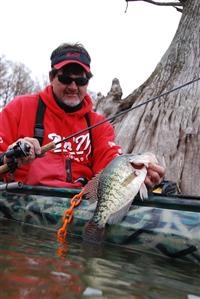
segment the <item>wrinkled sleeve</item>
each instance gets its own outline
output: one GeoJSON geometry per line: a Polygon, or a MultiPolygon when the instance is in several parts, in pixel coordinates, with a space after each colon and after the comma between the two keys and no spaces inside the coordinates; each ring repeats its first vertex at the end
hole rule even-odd
{"type": "Polygon", "coordinates": [[[0,113],[0,153],[4,152],[6,151],[8,146],[15,141],[16,141],[17,137],[17,130],[18,124],[16,116],[17,112],[12,102],[10,102],[0,113]]]}
{"type": "Polygon", "coordinates": [[[109,162],[110,162],[116,157],[122,153],[121,147],[115,143],[115,132],[113,126],[108,122],[106,122],[102,124],[93,129],[93,134],[92,132],[93,140],[93,147],[92,164],[93,174],[95,175],[107,166],[109,162]]]}

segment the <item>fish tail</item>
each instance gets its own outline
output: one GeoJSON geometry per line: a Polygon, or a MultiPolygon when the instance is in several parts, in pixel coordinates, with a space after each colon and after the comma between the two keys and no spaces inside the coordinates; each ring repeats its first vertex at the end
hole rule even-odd
{"type": "Polygon", "coordinates": [[[100,243],[103,242],[105,231],[105,227],[100,227],[92,220],[91,220],[85,225],[83,233],[83,240],[86,242],[96,243],[100,243]]]}

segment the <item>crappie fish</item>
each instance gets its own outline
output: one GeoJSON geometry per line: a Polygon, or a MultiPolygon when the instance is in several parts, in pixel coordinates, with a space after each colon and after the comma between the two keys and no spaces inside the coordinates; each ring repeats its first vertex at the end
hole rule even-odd
{"type": "Polygon", "coordinates": [[[83,238],[88,241],[93,242],[100,242],[102,241],[106,223],[113,224],[120,222],[127,213],[137,193],[140,192],[141,199],[147,198],[148,194],[147,189],[144,183],[147,173],[147,168],[149,163],[157,163],[157,160],[154,154],[150,153],[145,153],[140,155],[130,154],[121,155],[117,157],[112,161],[97,175],[90,181],[87,184],[84,189],[84,193],[91,202],[97,201],[97,205],[92,218],[86,225],[84,232],[83,238]]]}

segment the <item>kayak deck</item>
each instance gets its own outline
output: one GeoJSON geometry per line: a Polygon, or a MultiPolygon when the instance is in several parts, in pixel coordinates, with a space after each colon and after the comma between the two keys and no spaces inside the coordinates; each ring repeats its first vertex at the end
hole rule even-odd
{"type": "MultiPolygon", "coordinates": [[[[171,258],[180,258],[200,264],[200,201],[196,198],[185,198],[150,195],[148,202],[136,200],[127,214],[119,224],[106,226],[106,232],[105,241],[120,246],[136,250],[145,251],[149,251],[152,253],[167,256],[171,258]]],[[[57,231],[62,226],[62,217],[65,211],[70,205],[70,199],[81,190],[41,187],[25,186],[22,188],[12,188],[12,190],[0,190],[0,217],[4,217],[22,222],[44,227],[57,231]]],[[[95,208],[95,204],[91,204],[85,199],[74,210],[74,215],[72,221],[69,225],[68,233],[81,237],[86,223],[92,216],[95,208]]]]}

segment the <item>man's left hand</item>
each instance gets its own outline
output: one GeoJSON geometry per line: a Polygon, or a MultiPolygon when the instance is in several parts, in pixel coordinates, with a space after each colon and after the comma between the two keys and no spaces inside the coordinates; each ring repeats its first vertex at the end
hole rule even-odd
{"type": "Polygon", "coordinates": [[[148,168],[147,169],[147,176],[145,180],[145,185],[146,183],[147,187],[153,188],[154,186],[159,185],[162,181],[164,177],[165,173],[165,168],[162,166],[158,164],[156,164],[150,163],[148,168]]]}

